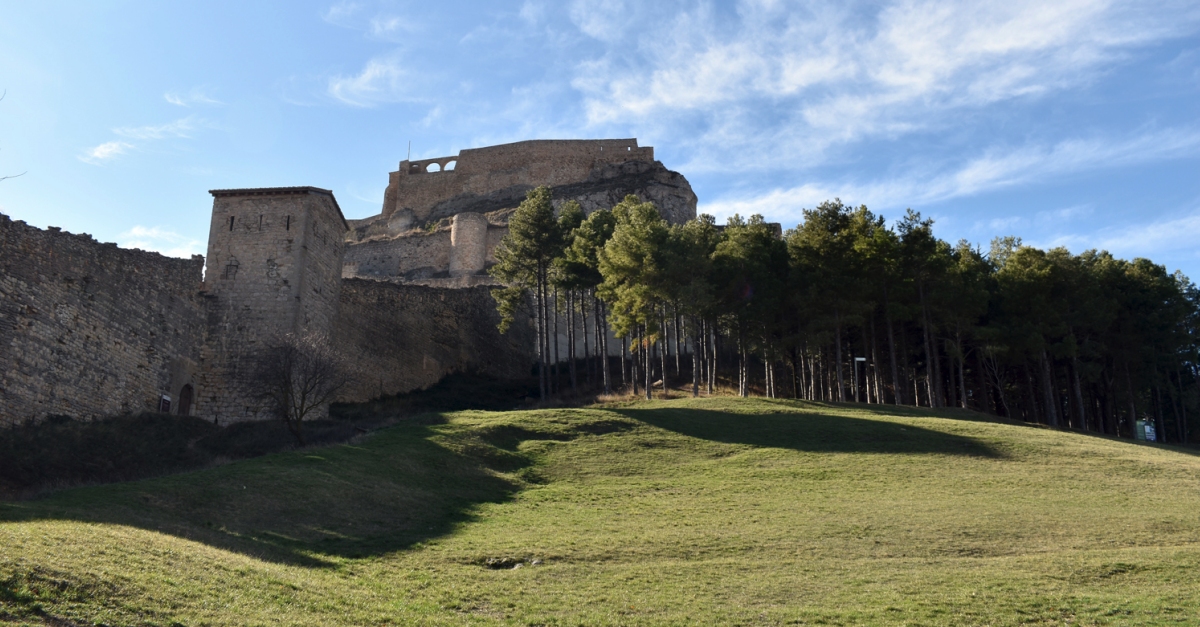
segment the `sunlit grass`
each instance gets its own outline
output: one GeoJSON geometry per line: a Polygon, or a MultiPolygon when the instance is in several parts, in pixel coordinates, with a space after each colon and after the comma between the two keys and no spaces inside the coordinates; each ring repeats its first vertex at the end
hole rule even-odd
{"type": "Polygon", "coordinates": [[[987,625],[1192,624],[1200,606],[1200,581],[1194,574],[1200,552],[1200,460],[1189,452],[984,420],[976,414],[729,398],[620,403],[601,408],[497,413],[465,412],[389,429],[348,445],[280,454],[173,477],[61,492],[43,500],[0,505],[0,617],[40,625],[51,617],[111,625],[340,624],[780,624],[987,625]],[[489,560],[520,568],[488,569],[489,560]]]}

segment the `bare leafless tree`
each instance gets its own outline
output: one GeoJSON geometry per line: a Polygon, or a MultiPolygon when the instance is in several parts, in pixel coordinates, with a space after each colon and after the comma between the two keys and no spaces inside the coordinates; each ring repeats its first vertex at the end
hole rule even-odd
{"type": "Polygon", "coordinates": [[[325,411],[338,394],[351,380],[350,370],[344,360],[334,351],[325,336],[288,334],[269,340],[255,362],[251,381],[267,408],[286,425],[302,447],[305,443],[301,427],[303,421],[325,411]]]}

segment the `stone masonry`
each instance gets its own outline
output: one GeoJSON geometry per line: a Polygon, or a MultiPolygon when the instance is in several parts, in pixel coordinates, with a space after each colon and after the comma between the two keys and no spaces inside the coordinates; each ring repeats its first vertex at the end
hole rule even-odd
{"type": "Polygon", "coordinates": [[[162,394],[178,401],[185,387],[195,390],[205,323],[205,303],[200,294],[203,257],[196,256],[186,260],[99,243],[88,236],[65,233],[55,227],[44,231],[0,215],[0,424],[55,415],[92,417],[158,409],[162,394]]]}
{"type": "Polygon", "coordinates": [[[244,387],[257,350],[268,340],[286,334],[330,334],[337,312],[340,293],[342,250],[346,223],[331,191],[308,187],[261,189],[212,190],[214,201],[208,251],[209,266],[204,283],[207,306],[207,337],[202,354],[205,363],[204,388],[196,404],[197,414],[225,422],[258,418],[261,410],[254,391],[244,387]]]}
{"type": "Polygon", "coordinates": [[[539,140],[461,151],[457,156],[401,162],[397,171],[391,173],[380,215],[350,222],[343,275],[377,278],[449,287],[491,283],[483,272],[494,260],[495,247],[507,232],[507,218],[534,186],[549,185],[556,208],[568,200],[578,201],[586,213],[613,206],[629,194],[653,202],[670,223],[682,223],[695,217],[697,199],[685,178],[654,160],[653,147],[639,147],[636,139],[609,140],[539,140]]]}
{"type": "Polygon", "coordinates": [[[258,352],[270,339],[287,333],[324,335],[357,366],[358,376],[340,400],[354,402],[426,387],[453,372],[473,371],[501,377],[528,377],[534,360],[534,334],[529,320],[520,319],[502,336],[486,273],[513,211],[530,188],[549,184],[556,206],[575,198],[588,211],[613,206],[629,193],[656,203],[669,221],[678,223],[695,216],[696,198],[685,178],[654,161],[652,149],[631,140],[533,141],[462,151],[455,157],[402,162],[390,178],[381,215],[347,222],[331,191],[310,187],[215,190],[207,258],[177,259],[102,243],[54,228],[43,230],[0,216],[0,425],[60,414],[84,418],[163,409],[224,423],[267,418],[246,378],[258,352]]]}

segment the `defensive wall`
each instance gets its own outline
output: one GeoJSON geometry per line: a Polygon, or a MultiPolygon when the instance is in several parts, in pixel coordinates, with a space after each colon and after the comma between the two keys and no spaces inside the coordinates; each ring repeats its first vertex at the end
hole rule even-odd
{"type": "Polygon", "coordinates": [[[486,283],[485,268],[495,262],[494,250],[507,232],[507,219],[530,190],[539,185],[549,186],[555,208],[568,201],[577,201],[586,213],[612,207],[630,194],[654,203],[668,222],[679,224],[695,217],[697,200],[686,179],[655,161],[653,147],[639,147],[636,139],[605,140],[537,140],[462,151],[457,156],[401,162],[397,171],[390,173],[381,215],[349,221],[343,276],[381,278],[449,287],[486,283]]]}
{"type": "Polygon", "coordinates": [[[333,330],[334,344],[347,354],[356,356],[358,375],[341,400],[356,401],[428,387],[452,372],[474,372],[504,378],[528,376],[535,358],[532,352],[536,342],[531,324],[519,318],[505,335],[498,332],[499,317],[488,287],[446,289],[359,278],[343,280],[341,288],[340,312],[333,330]]]}
{"type": "Polygon", "coordinates": [[[195,391],[205,324],[205,302],[200,290],[204,258],[178,259],[95,241],[90,236],[67,233],[53,227],[44,231],[0,214],[0,424],[53,415],[68,415],[87,418],[158,409],[162,394],[187,401],[185,388],[195,391]]]}
{"type": "MultiPolygon", "coordinates": [[[[470,371],[502,377],[527,376],[534,358],[532,326],[520,318],[504,336],[497,329],[499,318],[488,287],[448,289],[340,276],[346,226],[335,198],[328,190],[302,187],[214,191],[207,271],[200,255],[184,260],[97,242],[88,236],[35,228],[0,215],[0,425],[59,414],[85,418],[160,410],[206,418],[223,423],[270,418],[249,378],[257,354],[270,339],[289,333],[322,333],[354,365],[355,378],[338,400],[352,402],[429,387],[449,373],[470,371]]],[[[486,220],[439,236],[463,244],[486,234],[486,220]]],[[[454,267],[473,272],[482,262],[477,258],[457,258],[454,267]]]]}
{"type": "Polygon", "coordinates": [[[533,140],[475,149],[463,149],[457,156],[400,162],[398,170],[391,173],[381,214],[385,219],[419,225],[426,221],[459,213],[454,206],[510,188],[529,188],[535,184],[554,187],[586,180],[598,166],[629,161],[654,162],[654,152],[652,147],[638,147],[636,138],[608,140],[533,140]]]}
{"type": "Polygon", "coordinates": [[[391,175],[383,215],[347,222],[331,191],[310,187],[214,190],[207,256],[182,260],[97,242],[90,237],[32,227],[0,216],[0,424],[62,414],[85,418],[160,409],[226,422],[269,418],[247,375],[266,342],[285,333],[324,335],[357,366],[358,376],[340,400],[354,402],[426,387],[452,372],[471,371],[503,377],[527,376],[535,359],[532,320],[520,315],[507,334],[501,335],[486,272],[516,206],[534,185],[550,184],[555,206],[577,199],[587,212],[616,204],[628,193],[656,203],[671,223],[695,217],[696,198],[685,178],[653,160],[653,150],[632,140],[534,141],[463,151],[457,156],[403,163],[391,175]],[[392,228],[405,211],[406,228],[392,228]]]}

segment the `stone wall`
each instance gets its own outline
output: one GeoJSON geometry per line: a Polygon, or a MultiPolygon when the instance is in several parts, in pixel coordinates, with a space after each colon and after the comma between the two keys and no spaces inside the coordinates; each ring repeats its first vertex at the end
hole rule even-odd
{"type": "Polygon", "coordinates": [[[186,384],[196,388],[195,376],[204,330],[204,304],[200,292],[204,258],[196,256],[186,260],[99,243],[86,235],[72,235],[55,228],[40,230],[0,214],[0,424],[60,414],[86,418],[158,409],[161,395],[168,393],[178,406],[179,393],[186,384]]]}
{"type": "Polygon", "coordinates": [[[389,178],[389,187],[385,197],[390,197],[392,204],[383,208],[382,214],[389,218],[398,213],[410,212],[416,223],[453,214],[434,215],[434,209],[440,204],[461,195],[484,195],[515,186],[545,185],[557,186],[586,180],[592,171],[600,165],[633,161],[654,162],[653,148],[638,147],[636,138],[612,140],[535,140],[461,151],[456,157],[445,157],[415,161],[402,161],[395,175],[389,178]],[[454,169],[446,170],[452,163],[454,169]]]}
{"type": "Polygon", "coordinates": [[[487,254],[487,243],[489,226],[488,219],[480,213],[467,212],[458,214],[453,217],[451,229],[451,253],[449,265],[449,272],[452,277],[467,276],[478,274],[484,270],[487,254]]]}
{"type": "Polygon", "coordinates": [[[399,171],[390,174],[383,214],[350,222],[343,276],[393,279],[450,286],[482,281],[482,270],[495,262],[495,249],[507,231],[508,220],[531,188],[548,184],[555,209],[572,200],[578,201],[585,213],[611,208],[629,195],[654,203],[668,223],[681,224],[695,217],[697,199],[685,177],[653,160],[653,148],[637,147],[637,140],[533,141],[463,151],[457,156],[402,163],[399,171]],[[451,224],[449,241],[442,236],[451,224]],[[471,282],[459,281],[466,277],[474,277],[471,282]]]}
{"type": "Polygon", "coordinates": [[[337,314],[341,281],[345,223],[335,200],[328,190],[304,187],[212,191],[214,201],[208,251],[210,263],[205,279],[208,339],[203,349],[204,379],[197,405],[197,414],[223,422],[261,418],[262,409],[257,393],[247,385],[257,355],[264,343],[285,334],[328,333],[337,314]]]}
{"type": "Polygon", "coordinates": [[[410,280],[424,279],[447,273],[450,265],[451,243],[450,229],[440,229],[434,232],[417,231],[407,235],[377,238],[346,247],[343,259],[345,268],[342,276],[379,277],[400,277],[410,280]],[[396,243],[396,238],[403,238],[403,243],[396,243]]]}
{"type": "Polygon", "coordinates": [[[354,402],[428,387],[449,373],[471,371],[506,378],[529,376],[536,359],[532,351],[536,344],[529,320],[520,319],[503,336],[497,329],[499,317],[488,287],[442,289],[359,278],[343,280],[339,312],[333,335],[336,347],[354,359],[359,371],[356,382],[346,393],[343,400],[354,402]]]}

